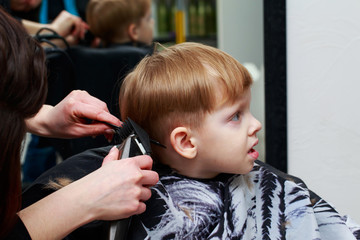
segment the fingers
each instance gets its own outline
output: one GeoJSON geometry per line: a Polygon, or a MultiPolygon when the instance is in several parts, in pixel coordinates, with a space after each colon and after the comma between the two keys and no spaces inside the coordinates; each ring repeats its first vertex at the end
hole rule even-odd
{"type": "Polygon", "coordinates": [[[150,187],[156,185],[156,184],[159,180],[159,176],[157,172],[150,170],[142,170],[141,173],[142,173],[142,177],[140,181],[139,182],[142,186],[146,187],[150,187]]]}
{"type": "Polygon", "coordinates": [[[118,159],[119,157],[119,151],[115,145],[110,151],[108,155],[104,158],[102,165],[102,166],[110,162],[118,159]]]}
{"type": "Polygon", "coordinates": [[[71,118],[74,122],[73,129],[73,134],[80,136],[93,136],[103,134],[107,130],[111,130],[111,128],[105,124],[100,122],[106,122],[111,123],[115,125],[120,125],[121,121],[110,113],[108,109],[106,104],[102,101],[90,95],[86,91],[74,90],[66,97],[68,104],[66,105],[70,108],[67,112],[71,112],[71,118]],[[84,121],[84,119],[89,119],[94,120],[93,123],[89,124],[84,121]]]}
{"type": "Polygon", "coordinates": [[[104,134],[106,136],[110,137],[110,140],[111,139],[114,132],[111,127],[104,123],[100,122],[100,121],[112,123],[113,122],[117,122],[113,125],[120,125],[121,122],[110,114],[102,120],[95,120],[91,114],[92,113],[88,114],[83,114],[81,117],[77,116],[78,120],[77,121],[73,127],[73,134],[79,136],[95,136],[104,134]],[[92,123],[87,123],[83,120],[86,119],[90,119],[94,120],[92,123]]]}
{"type": "Polygon", "coordinates": [[[86,22],[82,21],[81,24],[80,38],[83,39],[85,38],[85,35],[88,30],[89,30],[89,26],[86,22]]]}
{"type": "Polygon", "coordinates": [[[86,32],[89,28],[88,24],[83,21],[82,20],[80,17],[74,16],[72,14],[73,22],[73,30],[71,34],[76,37],[80,39],[84,39],[85,35],[86,32]]]}
{"type": "Polygon", "coordinates": [[[68,96],[69,98],[73,98],[78,101],[84,103],[89,104],[108,111],[108,109],[106,103],[102,101],[95,97],[91,96],[88,92],[81,90],[73,90],[68,96]]]}
{"type": "Polygon", "coordinates": [[[71,35],[75,36],[76,37],[81,37],[80,34],[82,30],[81,29],[81,19],[75,16],[71,16],[72,20],[72,30],[71,35]]]}
{"type": "Polygon", "coordinates": [[[136,215],[141,214],[144,212],[145,212],[146,208],[146,204],[142,202],[139,202],[138,210],[132,215],[136,215]]]}
{"type": "Polygon", "coordinates": [[[70,34],[77,39],[83,39],[85,35],[85,31],[88,29],[88,25],[79,17],[71,14],[64,10],[56,17],[52,24],[55,29],[61,36],[66,37],[70,34]]]}
{"type": "Polygon", "coordinates": [[[76,90],[71,92],[68,96],[55,106],[52,111],[52,118],[53,122],[56,122],[58,131],[53,131],[56,137],[69,138],[91,136],[97,136],[106,133],[108,138],[112,138],[111,133],[112,128],[102,122],[107,122],[119,126],[121,125],[121,121],[110,113],[106,104],[102,101],[90,95],[86,91],[76,90]],[[93,120],[91,124],[87,120],[93,120]]]}
{"type": "Polygon", "coordinates": [[[97,219],[102,220],[111,220],[128,217],[135,214],[142,214],[146,209],[145,202],[151,198],[151,189],[148,187],[155,185],[158,181],[159,178],[156,172],[149,170],[152,164],[152,159],[148,156],[144,155],[120,160],[116,161],[118,157],[119,150],[114,146],[110,151],[108,155],[104,158],[103,165],[96,173],[100,174],[96,181],[96,185],[101,187],[96,188],[99,192],[96,199],[96,205],[98,209],[102,209],[97,219]]]}
{"type": "MultiPolygon", "coordinates": [[[[126,159],[121,160],[125,165],[125,161],[130,161],[138,168],[140,172],[138,180],[137,180],[140,185],[147,187],[154,186],[159,180],[159,176],[157,172],[151,170],[153,161],[152,160],[150,156],[144,155],[140,155],[142,156],[138,156],[126,159]]],[[[115,145],[110,151],[108,155],[104,158],[102,165],[103,166],[111,162],[119,159],[119,151],[115,145]]],[[[129,166],[129,170],[130,172],[130,168],[129,166]]]]}
{"type": "Polygon", "coordinates": [[[106,104],[106,103],[92,96],[85,91],[81,91],[77,90],[70,93],[72,97],[76,99],[79,103],[76,110],[77,117],[82,118],[86,118],[91,119],[97,121],[103,121],[111,123],[116,125],[120,125],[121,121],[110,113],[106,104]]]}
{"type": "Polygon", "coordinates": [[[153,161],[150,156],[146,155],[141,155],[143,156],[137,156],[130,159],[135,162],[139,167],[141,170],[141,177],[139,181],[140,184],[147,187],[154,186],[159,180],[159,176],[157,172],[151,170],[152,168],[153,161]]]}
{"type": "MultiPolygon", "coordinates": [[[[152,179],[156,180],[158,177],[157,172],[154,176],[154,172],[151,170],[152,168],[153,161],[151,157],[147,155],[141,155],[139,156],[135,156],[130,158],[124,159],[121,160],[124,161],[132,161],[139,169],[143,170],[142,173],[144,178],[147,179],[152,179]]],[[[112,147],[108,154],[104,159],[103,161],[103,165],[114,160],[118,160],[119,158],[119,152],[120,152],[116,146],[112,147]]]]}
{"type": "Polygon", "coordinates": [[[73,29],[71,33],[74,36],[80,39],[82,39],[84,38],[86,29],[84,27],[83,21],[78,17],[72,15],[71,17],[72,17],[73,26],[72,27],[73,29]]]}
{"type": "Polygon", "coordinates": [[[150,199],[151,195],[151,190],[149,188],[145,187],[144,186],[141,190],[141,196],[139,198],[140,201],[148,201],[146,200],[150,199]]]}
{"type": "Polygon", "coordinates": [[[152,168],[153,161],[151,157],[147,155],[142,155],[140,156],[136,156],[132,158],[131,159],[136,162],[137,165],[142,169],[147,170],[151,170],[152,168]]]}
{"type": "Polygon", "coordinates": [[[145,202],[151,198],[151,189],[150,189],[147,187],[142,187],[141,189],[141,193],[139,197],[135,197],[137,204],[136,208],[135,208],[131,211],[128,212],[129,216],[134,215],[140,214],[144,212],[145,212],[146,208],[146,204],[145,202]]]}

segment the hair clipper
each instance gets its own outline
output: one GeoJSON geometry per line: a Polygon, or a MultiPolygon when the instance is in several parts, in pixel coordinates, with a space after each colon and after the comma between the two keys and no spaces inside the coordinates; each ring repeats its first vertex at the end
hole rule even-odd
{"type": "MultiPolygon", "coordinates": [[[[120,155],[120,159],[132,157],[145,154],[150,155],[151,151],[150,142],[159,143],[155,141],[150,139],[147,133],[139,126],[135,122],[128,118],[121,127],[114,126],[110,124],[115,130],[114,140],[113,138],[114,143],[122,143],[119,145],[120,155]]],[[[108,240],[121,240],[127,238],[127,234],[131,221],[131,216],[130,218],[113,221],[110,223],[109,234],[108,240]]]]}

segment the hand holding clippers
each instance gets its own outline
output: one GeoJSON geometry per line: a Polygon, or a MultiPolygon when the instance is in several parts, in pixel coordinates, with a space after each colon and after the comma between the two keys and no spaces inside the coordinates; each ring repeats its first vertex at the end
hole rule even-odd
{"type": "MultiPolygon", "coordinates": [[[[154,140],[149,138],[148,134],[139,126],[135,122],[128,118],[121,127],[116,126],[105,122],[115,130],[115,133],[113,141],[116,143],[121,143],[119,147],[120,151],[120,159],[132,157],[139,155],[151,155],[151,149],[150,142],[166,148],[165,146],[154,140]]],[[[130,218],[124,219],[119,220],[111,222],[109,232],[108,240],[119,240],[126,239],[129,226],[131,221],[131,216],[130,218]]]]}

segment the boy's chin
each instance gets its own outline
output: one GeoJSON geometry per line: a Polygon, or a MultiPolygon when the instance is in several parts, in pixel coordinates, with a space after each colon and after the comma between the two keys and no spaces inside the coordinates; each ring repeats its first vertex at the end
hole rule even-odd
{"type": "Polygon", "coordinates": [[[255,163],[255,160],[250,160],[248,166],[245,168],[243,168],[240,170],[239,171],[237,174],[243,174],[241,175],[246,174],[247,174],[252,171],[255,163]]]}

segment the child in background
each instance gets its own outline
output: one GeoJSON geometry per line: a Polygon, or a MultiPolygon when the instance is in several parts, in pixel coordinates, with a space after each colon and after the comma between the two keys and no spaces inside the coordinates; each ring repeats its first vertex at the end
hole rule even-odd
{"type": "MultiPolygon", "coordinates": [[[[360,227],[347,217],[342,217],[325,201],[309,190],[301,180],[281,172],[257,160],[258,154],[254,148],[258,142],[256,134],[261,128],[261,124],[250,113],[251,88],[252,80],[247,70],[231,56],[215,48],[196,43],[184,43],[173,46],[143,59],[125,79],[121,88],[119,101],[122,119],[130,118],[146,130],[150,137],[161,142],[166,148],[152,145],[154,164],[153,169],[159,173],[160,180],[152,189],[152,196],[146,203],[146,211],[140,215],[133,216],[128,231],[128,239],[355,239],[360,239],[360,227]]],[[[38,187],[32,187],[22,196],[26,201],[39,194],[46,194],[42,187],[48,185],[49,178],[56,181],[58,177],[67,177],[73,180],[101,166],[102,155],[107,152],[108,148],[89,151],[69,159],[37,180],[38,187]],[[64,166],[75,169],[72,173],[66,172],[64,166]],[[89,161],[90,155],[93,161],[89,161]]],[[[80,235],[101,229],[102,225],[93,225],[78,230],[80,235]]]]}
{"type": "Polygon", "coordinates": [[[68,51],[74,63],[77,70],[77,83],[76,87],[87,91],[94,96],[106,102],[110,110],[114,114],[119,115],[118,98],[119,88],[123,79],[128,72],[133,69],[140,60],[153,52],[152,42],[153,40],[153,20],[151,14],[151,0],[90,0],[87,6],[86,12],[86,16],[90,32],[94,34],[101,47],[97,48],[83,48],[85,47],[72,48],[68,51]]]}
{"type": "MultiPolygon", "coordinates": [[[[93,96],[105,102],[112,114],[119,115],[118,100],[119,88],[124,77],[145,56],[152,53],[153,29],[153,20],[151,16],[151,0],[90,0],[87,6],[86,16],[90,31],[97,37],[93,44],[97,46],[101,40],[101,47],[93,48],[81,46],[72,47],[66,51],[71,58],[75,72],[75,76],[72,80],[72,70],[66,64],[64,69],[55,61],[53,65],[50,59],[50,67],[49,88],[47,103],[52,104],[57,104],[59,98],[66,97],[58,90],[71,88],[85,90],[93,96]]],[[[56,163],[56,150],[63,159],[88,149],[108,145],[108,141],[102,136],[60,141],[33,136],[31,143],[28,149],[24,166],[24,181],[30,183],[44,171],[56,163]],[[41,156],[44,161],[32,161],[33,157],[39,160],[41,156]],[[36,167],[33,163],[39,163],[36,167]]]]}
{"type": "Polygon", "coordinates": [[[86,18],[90,28],[90,30],[96,37],[100,38],[105,47],[114,44],[122,44],[143,45],[150,45],[153,40],[153,28],[154,22],[151,13],[151,0],[91,0],[88,4],[86,12],[86,18]]]}

